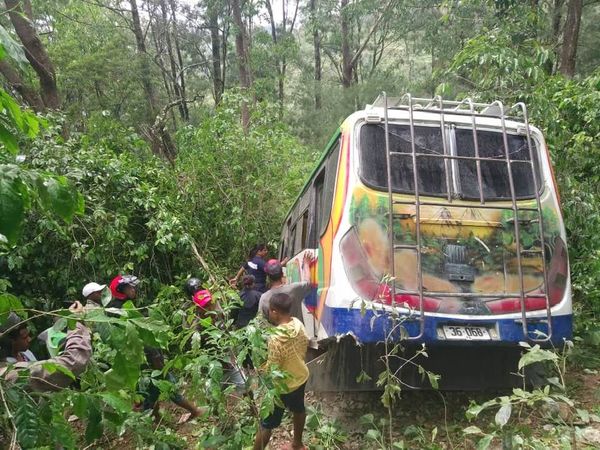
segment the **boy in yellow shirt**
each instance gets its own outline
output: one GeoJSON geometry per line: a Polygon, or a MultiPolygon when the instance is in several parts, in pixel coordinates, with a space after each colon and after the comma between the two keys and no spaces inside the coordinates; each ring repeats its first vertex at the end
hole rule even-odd
{"type": "MultiPolygon", "coordinates": [[[[309,372],[305,359],[309,340],[302,322],[291,315],[293,300],[290,296],[284,293],[277,293],[271,297],[269,307],[269,321],[276,326],[275,332],[269,341],[267,366],[276,365],[290,375],[285,382],[287,390],[280,397],[281,403],[293,413],[293,423],[294,433],[291,448],[295,450],[300,450],[305,448],[302,442],[302,436],[306,418],[304,401],[305,387],[309,372]]],[[[280,425],[285,408],[275,405],[273,412],[261,422],[255,439],[254,450],[263,450],[267,445],[270,439],[272,430],[280,425]]]]}

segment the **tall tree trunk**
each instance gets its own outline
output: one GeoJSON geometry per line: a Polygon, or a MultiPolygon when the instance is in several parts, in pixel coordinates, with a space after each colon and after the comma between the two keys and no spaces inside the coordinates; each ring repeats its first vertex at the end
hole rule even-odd
{"type": "Polygon", "coordinates": [[[220,103],[224,89],[222,77],[221,60],[221,44],[218,21],[218,9],[213,5],[208,12],[208,19],[211,39],[212,61],[213,96],[216,106],[220,103]]]}
{"type": "Polygon", "coordinates": [[[178,67],[173,50],[170,33],[169,17],[167,11],[165,0],[161,0],[160,4],[162,16],[163,30],[171,74],[171,82],[175,98],[183,100],[178,106],[179,112],[182,120],[187,120],[186,115],[185,99],[178,81],[178,67]]]}
{"type": "Polygon", "coordinates": [[[0,71],[9,84],[10,88],[17,92],[27,104],[37,111],[44,111],[44,104],[41,97],[35,89],[27,84],[20,75],[9,63],[6,59],[0,60],[0,71]]]}
{"type": "Polygon", "coordinates": [[[563,37],[563,42],[561,52],[560,64],[559,69],[562,74],[570,78],[574,76],[575,72],[577,46],[579,34],[582,10],[583,4],[583,0],[569,0],[567,15],[563,37]]]}
{"type": "Polygon", "coordinates": [[[30,0],[5,0],[6,7],[9,11],[9,15],[15,31],[24,47],[26,57],[37,75],[40,83],[40,89],[41,97],[45,107],[52,109],[56,109],[60,108],[60,98],[57,86],[55,70],[53,65],[34,27],[31,17],[31,5],[30,0]]]}
{"type": "MultiPolygon", "coordinates": [[[[277,29],[272,6],[270,0],[266,0],[265,5],[269,16],[271,28],[271,35],[272,39],[275,49],[275,62],[278,84],[278,100],[280,108],[280,116],[283,109],[283,83],[282,62],[279,54],[281,50],[277,48],[278,44],[278,38],[276,29],[277,29]]],[[[283,29],[283,33],[285,33],[285,11],[284,9],[283,29]]],[[[283,0],[282,4],[285,8],[285,0],[283,0]]]]}
{"type": "MultiPolygon", "coordinates": [[[[151,17],[150,24],[151,34],[155,49],[156,55],[156,61],[161,61],[157,64],[161,67],[161,75],[167,98],[170,104],[173,100],[173,96],[171,91],[171,87],[169,81],[166,70],[164,69],[165,65],[162,58],[162,52],[161,45],[159,41],[159,36],[160,34],[157,27],[159,26],[157,17],[153,21],[151,17]]],[[[175,113],[172,107],[169,111],[170,116],[173,123],[173,128],[176,129],[177,127],[177,122],[175,113]]]]}
{"type": "Polygon", "coordinates": [[[345,88],[352,86],[353,76],[353,70],[352,57],[350,47],[350,42],[349,19],[347,10],[348,0],[341,0],[340,8],[341,6],[341,26],[342,52],[342,83],[345,88]]]}
{"type": "Polygon", "coordinates": [[[189,109],[187,105],[185,74],[182,55],[179,43],[179,35],[177,23],[176,9],[175,0],[169,0],[171,11],[173,35],[173,39],[175,47],[175,51],[177,58],[179,70],[177,74],[176,82],[178,82],[181,90],[181,98],[183,99],[182,106],[182,112],[184,120],[189,121],[189,109]]]}
{"type": "Polygon", "coordinates": [[[144,35],[142,29],[136,0],[129,0],[131,8],[133,31],[136,41],[136,46],[140,61],[140,74],[142,83],[146,96],[149,108],[147,116],[153,120],[156,115],[156,98],[151,79],[151,75],[150,66],[148,62],[144,35]]]}
{"type": "Polygon", "coordinates": [[[559,48],[561,29],[562,13],[562,9],[564,4],[564,0],[554,0],[554,4],[552,8],[552,35],[551,39],[554,50],[555,57],[553,61],[549,60],[547,64],[547,72],[551,74],[555,73],[558,66],[558,62],[560,59],[560,48],[559,48]]]}
{"type": "Polygon", "coordinates": [[[322,105],[321,94],[321,79],[322,75],[321,54],[320,44],[321,40],[319,33],[316,6],[316,0],[310,0],[310,11],[313,30],[312,29],[314,54],[314,81],[315,79],[314,93],[315,109],[321,109],[322,105]]]}
{"type": "MultiPolygon", "coordinates": [[[[252,83],[249,60],[249,50],[245,24],[244,24],[241,13],[240,0],[231,0],[231,5],[233,20],[236,27],[236,37],[235,41],[238,60],[240,84],[243,93],[247,96],[251,89],[252,83]]],[[[248,102],[243,100],[242,105],[242,125],[245,130],[248,130],[250,116],[248,102]]]]}

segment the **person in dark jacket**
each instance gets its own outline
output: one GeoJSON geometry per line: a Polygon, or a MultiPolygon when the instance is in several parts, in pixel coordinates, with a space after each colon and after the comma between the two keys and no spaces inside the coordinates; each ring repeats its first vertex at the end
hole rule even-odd
{"type": "Polygon", "coordinates": [[[261,292],[255,289],[254,276],[250,275],[245,275],[242,280],[243,288],[239,294],[243,304],[238,313],[237,319],[235,324],[237,328],[242,328],[247,326],[250,321],[256,317],[258,310],[259,301],[262,294],[261,292]]]}

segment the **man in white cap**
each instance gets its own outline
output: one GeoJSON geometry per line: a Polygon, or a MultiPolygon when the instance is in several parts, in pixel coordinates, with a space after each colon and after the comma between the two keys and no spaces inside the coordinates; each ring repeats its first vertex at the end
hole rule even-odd
{"type": "Polygon", "coordinates": [[[85,285],[82,290],[82,295],[86,301],[86,306],[99,307],[101,303],[102,292],[106,287],[106,285],[102,285],[95,282],[90,282],[85,285]]]}

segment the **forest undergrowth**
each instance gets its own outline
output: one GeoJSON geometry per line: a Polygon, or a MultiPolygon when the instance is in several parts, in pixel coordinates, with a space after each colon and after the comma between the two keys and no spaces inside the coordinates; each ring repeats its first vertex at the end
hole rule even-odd
{"type": "MultiPolygon", "coordinates": [[[[132,273],[140,278],[139,297],[115,315],[100,308],[82,319],[93,331],[94,357],[75,387],[57,392],[30,392],[25,375],[12,384],[0,376],[0,448],[165,449],[195,448],[238,449],[250,447],[260,417],[269,411],[281,389],[282,373],[254,374],[247,381],[253,395],[240,396],[232,386],[224,387],[226,363],[244,361],[250,353],[256,367],[266,359],[265,331],[255,324],[236,330],[231,316],[203,318],[202,335],[192,326],[195,310],[181,288],[189,277],[198,276],[227,314],[239,305],[239,295],[225,282],[239,267],[251,246],[264,240],[275,253],[282,221],[327,141],[344,118],[385,90],[392,96],[411,91],[418,96],[528,104],[530,122],[543,130],[560,195],[569,251],[575,327],[573,341],[554,351],[524,344],[520,368],[545,366],[547,377],[533,388],[496,392],[443,392],[436,389],[437,373],[421,372],[434,389],[420,392],[408,389],[384,361],[402,354],[398,340],[387,339],[378,392],[308,394],[306,442],[310,449],[600,449],[600,137],[599,4],[593,1],[569,0],[520,2],[492,0],[400,2],[370,2],[350,0],[282,1],[283,17],[273,14],[272,2],[143,0],[6,2],[0,21],[0,325],[12,310],[20,314],[34,336],[55,322],[71,329],[81,317],[66,309],[89,280],[104,284],[118,274],[132,273]],[[157,386],[163,410],[159,422],[140,410],[139,380],[157,386]],[[180,425],[181,411],[168,400],[178,388],[209,414],[180,425]],[[162,348],[167,362],[161,371],[147,368],[144,347],[162,348]],[[163,378],[168,371],[176,376],[176,383],[163,378]]],[[[290,440],[291,424],[287,418],[271,446],[276,449],[290,440]]],[[[32,342],[33,352],[44,355],[43,345],[32,342]]]]}

